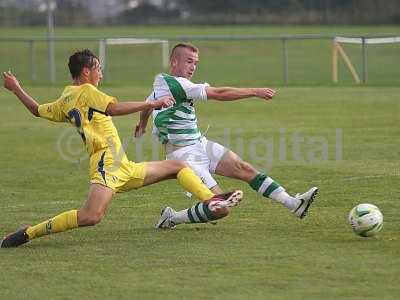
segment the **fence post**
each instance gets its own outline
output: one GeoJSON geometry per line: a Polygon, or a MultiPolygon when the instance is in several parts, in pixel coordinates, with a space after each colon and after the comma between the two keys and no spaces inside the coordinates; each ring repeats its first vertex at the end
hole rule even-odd
{"type": "Polygon", "coordinates": [[[30,70],[30,76],[32,81],[35,81],[36,79],[35,61],[34,44],[34,40],[30,40],[28,41],[29,45],[29,52],[30,70]]]}
{"type": "Polygon", "coordinates": [[[284,85],[288,85],[288,61],[287,44],[287,40],[286,38],[282,38],[282,51],[283,69],[283,75],[284,85]]]}
{"type": "Polygon", "coordinates": [[[362,37],[362,69],[363,73],[362,77],[363,83],[366,83],[368,79],[368,74],[367,57],[367,49],[366,38],[364,37],[362,37]]]}
{"type": "Polygon", "coordinates": [[[168,71],[169,63],[169,41],[167,40],[163,40],[162,43],[162,61],[163,69],[164,71],[168,71]]]}
{"type": "Polygon", "coordinates": [[[332,44],[332,80],[334,83],[338,83],[338,50],[337,43],[334,38],[332,44]]]}
{"type": "Polygon", "coordinates": [[[102,67],[104,80],[105,79],[108,77],[106,73],[107,73],[106,70],[107,63],[106,62],[106,55],[107,39],[105,38],[99,40],[99,60],[102,67]]]}
{"type": "Polygon", "coordinates": [[[48,33],[47,37],[48,41],[48,58],[49,78],[51,83],[55,83],[56,79],[55,64],[54,40],[54,15],[55,3],[51,0],[47,0],[47,17],[48,33]]]}

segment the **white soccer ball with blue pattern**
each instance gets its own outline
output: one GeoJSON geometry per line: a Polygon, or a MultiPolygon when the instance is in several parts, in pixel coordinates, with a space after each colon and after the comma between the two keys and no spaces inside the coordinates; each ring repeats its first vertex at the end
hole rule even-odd
{"type": "Polygon", "coordinates": [[[359,204],[352,209],[349,214],[348,218],[354,232],[358,235],[362,237],[368,237],[376,235],[383,227],[383,216],[381,212],[376,205],[368,204],[359,204]]]}

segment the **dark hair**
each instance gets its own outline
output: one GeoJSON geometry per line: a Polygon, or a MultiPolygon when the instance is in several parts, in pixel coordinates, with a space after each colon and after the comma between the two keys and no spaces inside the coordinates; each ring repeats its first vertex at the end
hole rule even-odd
{"type": "Polygon", "coordinates": [[[83,49],[83,50],[75,52],[74,54],[69,57],[69,61],[68,65],[72,78],[74,79],[79,77],[81,73],[83,68],[86,67],[90,69],[95,66],[95,59],[99,60],[98,59],[98,57],[92,52],[88,49],[83,49]]]}
{"type": "Polygon", "coordinates": [[[182,48],[189,49],[194,52],[197,53],[199,52],[199,49],[193,45],[189,43],[178,43],[180,44],[176,44],[171,51],[170,59],[171,59],[175,56],[178,49],[182,48]]]}

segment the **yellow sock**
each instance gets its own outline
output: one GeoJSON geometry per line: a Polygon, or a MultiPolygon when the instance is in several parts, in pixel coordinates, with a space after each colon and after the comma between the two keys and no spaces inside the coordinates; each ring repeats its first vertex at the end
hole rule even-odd
{"type": "Polygon", "coordinates": [[[34,226],[29,227],[26,231],[28,235],[30,240],[44,235],[61,232],[76,228],[78,227],[77,218],[77,210],[71,210],[58,215],[52,218],[34,226]]]}
{"type": "Polygon", "coordinates": [[[196,196],[199,200],[204,201],[208,200],[214,196],[215,194],[210,191],[207,187],[201,180],[194,172],[191,168],[187,167],[186,167],[179,171],[177,175],[177,179],[180,185],[187,191],[191,193],[196,196]]]}

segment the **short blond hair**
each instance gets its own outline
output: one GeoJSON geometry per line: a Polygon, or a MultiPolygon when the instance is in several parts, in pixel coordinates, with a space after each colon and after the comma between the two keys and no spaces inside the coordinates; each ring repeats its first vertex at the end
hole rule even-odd
{"type": "Polygon", "coordinates": [[[189,49],[194,52],[197,53],[199,53],[199,49],[193,45],[189,43],[179,43],[174,46],[171,51],[170,60],[171,60],[176,56],[177,52],[180,49],[184,48],[185,49],[189,49]]]}

